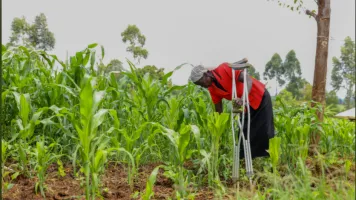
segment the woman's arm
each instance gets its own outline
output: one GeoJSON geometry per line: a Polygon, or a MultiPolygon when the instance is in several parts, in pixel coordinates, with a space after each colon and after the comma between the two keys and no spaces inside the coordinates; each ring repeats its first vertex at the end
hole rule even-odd
{"type": "Polygon", "coordinates": [[[222,109],[223,111],[222,106],[222,101],[218,102],[220,103],[215,104],[215,111],[219,113],[219,114],[222,113],[222,109]]]}

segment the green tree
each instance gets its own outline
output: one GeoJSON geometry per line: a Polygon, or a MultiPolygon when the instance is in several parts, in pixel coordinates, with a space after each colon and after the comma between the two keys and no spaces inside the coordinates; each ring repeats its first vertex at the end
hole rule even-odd
{"type": "Polygon", "coordinates": [[[143,77],[146,73],[150,74],[151,77],[155,79],[161,79],[164,75],[164,68],[162,68],[158,69],[155,65],[147,65],[142,68],[138,68],[137,71],[138,69],[138,74],[143,77]]]}
{"type": "Polygon", "coordinates": [[[266,64],[264,74],[263,72],[264,80],[276,78],[276,96],[278,92],[277,89],[277,85],[282,86],[285,84],[285,81],[283,77],[284,73],[284,69],[282,65],[282,60],[279,54],[277,53],[275,53],[272,57],[270,61],[266,64]]]}
{"type": "Polygon", "coordinates": [[[312,86],[309,82],[305,81],[303,89],[301,89],[300,93],[302,94],[303,98],[303,100],[307,101],[311,101],[312,99],[312,86]]]}
{"type": "Polygon", "coordinates": [[[339,59],[335,57],[334,56],[332,60],[333,64],[332,75],[331,74],[332,83],[331,83],[335,91],[339,91],[341,87],[346,88],[347,92],[345,100],[346,106],[347,109],[351,108],[351,98],[354,96],[355,92],[355,74],[356,70],[355,61],[355,43],[350,37],[346,37],[344,41],[344,45],[341,48],[341,55],[339,59]]]}
{"type": "Polygon", "coordinates": [[[33,24],[28,23],[24,17],[20,18],[14,18],[14,19],[11,25],[11,29],[12,33],[10,37],[10,40],[7,46],[17,46],[21,45],[26,46],[32,46],[37,49],[46,50],[52,50],[55,46],[55,38],[53,33],[49,31],[46,17],[42,12],[36,16],[33,24]]]}
{"type": "Polygon", "coordinates": [[[289,51],[283,64],[284,73],[283,76],[284,76],[286,81],[290,81],[286,87],[287,91],[291,92],[294,97],[299,101],[302,97],[301,89],[303,89],[306,81],[305,79],[301,78],[302,73],[301,72],[300,63],[296,56],[296,54],[294,50],[290,50],[292,51],[289,51]]]}
{"type": "Polygon", "coordinates": [[[123,63],[120,60],[116,59],[112,59],[106,67],[104,71],[106,73],[108,73],[112,71],[124,71],[123,63]]]}
{"type": "MultiPolygon", "coordinates": [[[[283,89],[277,96],[276,94],[276,98],[281,100],[284,104],[293,105],[297,105],[297,103],[294,97],[293,98],[293,94],[285,89],[283,89]]],[[[279,101],[275,101],[275,105],[273,106],[277,107],[280,107],[281,105],[279,101]]]]}
{"type": "MultiPolygon", "coordinates": [[[[164,74],[164,68],[158,68],[154,65],[147,65],[142,68],[138,68],[137,71],[138,75],[142,77],[148,74],[154,79],[161,80],[163,78],[164,74]]],[[[171,87],[172,85],[172,83],[170,79],[167,83],[168,87],[171,87]]]]}
{"type": "Polygon", "coordinates": [[[338,97],[336,93],[336,91],[332,90],[334,91],[327,92],[326,95],[326,105],[337,105],[339,101],[338,97]]]}
{"type": "Polygon", "coordinates": [[[134,59],[137,59],[138,63],[140,62],[141,58],[142,58],[146,59],[148,56],[148,51],[142,47],[145,45],[146,38],[145,37],[136,25],[128,25],[128,27],[121,33],[122,39],[122,40],[124,43],[129,42],[129,46],[126,49],[126,51],[132,53],[134,59]]]}
{"type": "Polygon", "coordinates": [[[255,71],[257,70],[253,67],[251,67],[247,69],[248,74],[252,76],[254,78],[258,80],[260,80],[260,75],[258,71],[255,71]]]}
{"type": "Polygon", "coordinates": [[[283,64],[284,74],[283,74],[286,80],[291,81],[296,79],[294,78],[300,78],[302,73],[301,72],[300,63],[296,56],[296,54],[294,50],[290,50],[292,51],[289,51],[283,64]]]}
{"type": "Polygon", "coordinates": [[[302,91],[304,87],[305,83],[306,85],[306,80],[300,77],[292,77],[289,83],[287,84],[286,89],[288,91],[293,95],[293,97],[299,100],[303,99],[304,96],[302,91]]]}
{"type": "Polygon", "coordinates": [[[7,46],[14,46],[18,44],[27,45],[25,46],[30,45],[29,39],[28,36],[29,25],[26,21],[25,17],[19,18],[16,17],[12,22],[11,27],[12,35],[11,33],[9,44],[8,42],[7,46]]]}

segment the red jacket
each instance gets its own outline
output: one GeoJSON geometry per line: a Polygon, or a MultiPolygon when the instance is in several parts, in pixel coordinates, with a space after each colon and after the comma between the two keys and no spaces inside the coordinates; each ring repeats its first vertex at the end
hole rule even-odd
{"type": "MultiPolygon", "coordinates": [[[[231,101],[232,95],[232,69],[225,63],[223,63],[213,70],[211,71],[217,80],[226,91],[222,90],[216,86],[214,82],[208,89],[210,93],[213,103],[216,104],[220,102],[224,98],[231,101]]],[[[265,90],[265,85],[250,76],[252,80],[252,86],[249,95],[250,106],[255,110],[257,110],[262,100],[265,90]]],[[[243,90],[243,83],[238,81],[238,78],[242,70],[235,70],[236,89],[238,98],[242,98],[243,90]]]]}

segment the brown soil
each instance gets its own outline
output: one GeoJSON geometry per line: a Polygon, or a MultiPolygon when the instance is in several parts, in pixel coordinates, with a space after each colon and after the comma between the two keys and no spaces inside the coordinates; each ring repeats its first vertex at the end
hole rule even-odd
{"type": "MultiPolygon", "coordinates": [[[[127,167],[120,164],[110,163],[101,178],[101,192],[103,199],[112,200],[117,200],[121,199],[125,200],[134,199],[140,199],[140,195],[145,191],[147,179],[155,167],[162,163],[154,163],[142,166],[138,170],[138,177],[134,183],[133,189],[131,191],[128,181],[127,167]],[[132,197],[137,192],[136,198],[132,197]]],[[[79,176],[83,178],[73,176],[73,169],[71,165],[65,165],[64,167],[66,175],[63,177],[58,176],[58,169],[56,164],[52,164],[47,170],[46,187],[46,199],[51,200],[72,200],[76,199],[85,200],[85,187],[83,175],[79,176]]],[[[14,186],[3,194],[3,200],[40,200],[45,199],[41,196],[40,191],[36,194],[35,189],[35,185],[37,181],[37,177],[27,178],[21,175],[11,182],[14,186]]],[[[160,169],[154,186],[154,197],[151,199],[166,199],[170,198],[174,199],[175,194],[174,185],[172,181],[163,175],[163,169],[160,169]]],[[[203,200],[214,199],[214,193],[206,187],[202,188],[195,188],[192,192],[195,200],[203,200]]],[[[345,176],[342,172],[343,166],[341,165],[335,165],[326,169],[328,177],[345,176]]],[[[226,181],[228,193],[224,199],[233,199],[234,193],[237,190],[234,190],[231,180],[226,181]]],[[[307,160],[306,164],[313,174],[320,174],[317,164],[311,160],[307,160]]],[[[353,162],[348,176],[348,180],[354,182],[355,180],[355,172],[356,168],[353,162]]],[[[240,182],[240,188],[242,190],[250,188],[248,183],[240,182]]],[[[184,167],[191,169],[195,168],[193,163],[187,162],[184,167]]]]}
{"type": "MultiPolygon", "coordinates": [[[[131,196],[136,192],[144,192],[146,187],[146,182],[149,176],[155,167],[160,164],[151,164],[140,167],[138,171],[138,178],[134,183],[133,191],[131,191],[128,183],[127,168],[119,164],[110,163],[101,179],[102,188],[102,193],[103,199],[114,200],[124,199],[122,200],[135,199],[131,196]]],[[[64,200],[85,199],[84,180],[73,176],[73,168],[69,165],[64,167],[66,175],[63,177],[59,177],[57,169],[57,164],[51,165],[47,171],[46,186],[46,190],[45,194],[47,200],[64,200]]],[[[3,194],[3,200],[39,200],[46,199],[41,196],[40,191],[36,194],[35,191],[35,185],[38,177],[28,178],[21,175],[11,182],[15,185],[3,194]]],[[[163,175],[163,169],[160,169],[154,187],[154,199],[166,199],[174,197],[174,186],[172,181],[163,175]]],[[[195,200],[213,199],[213,193],[206,188],[202,188],[195,196],[195,200]]],[[[140,199],[139,195],[136,199],[140,199]]]]}

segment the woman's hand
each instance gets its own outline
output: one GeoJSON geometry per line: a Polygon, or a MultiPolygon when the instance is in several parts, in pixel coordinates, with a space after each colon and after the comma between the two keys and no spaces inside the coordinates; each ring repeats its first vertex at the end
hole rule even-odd
{"type": "Polygon", "coordinates": [[[240,108],[242,107],[243,103],[242,99],[238,98],[237,99],[233,99],[232,101],[233,105],[233,113],[240,113],[242,112],[240,108]]]}
{"type": "Polygon", "coordinates": [[[235,106],[239,108],[240,107],[243,105],[243,102],[241,98],[234,99],[234,103],[233,101],[234,104],[234,108],[235,106]]]}

